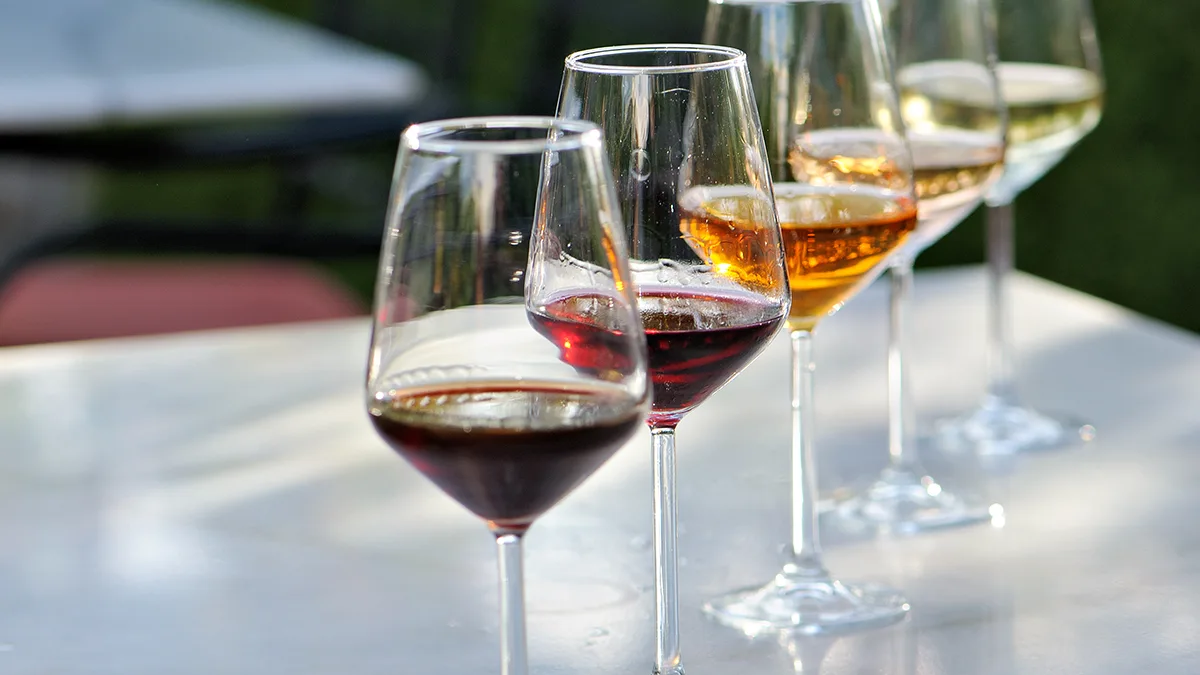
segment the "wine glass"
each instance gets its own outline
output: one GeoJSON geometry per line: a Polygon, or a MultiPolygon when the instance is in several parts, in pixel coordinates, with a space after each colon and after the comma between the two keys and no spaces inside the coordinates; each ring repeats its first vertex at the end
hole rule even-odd
{"type": "Polygon", "coordinates": [[[587,478],[635,433],[649,406],[644,340],[631,288],[623,234],[600,131],[593,124],[544,118],[482,117],[418,124],[402,134],[379,269],[367,379],[367,406],[376,431],[398,453],[445,492],[486,522],[498,546],[501,600],[502,674],[526,675],[521,540],[533,521],[587,478]]]}
{"type": "MultiPolygon", "coordinates": [[[[985,454],[1006,454],[1059,447],[1073,442],[1091,440],[1096,429],[1075,420],[1047,415],[1021,405],[1015,393],[1007,311],[1007,281],[1014,266],[1013,200],[1054,166],[1100,121],[1104,86],[1100,54],[1089,0],[995,0],[998,31],[998,77],[1009,120],[1005,174],[987,195],[988,319],[988,389],[981,406],[960,418],[939,423],[936,440],[947,450],[970,449],[985,454]]],[[[948,109],[973,103],[958,90],[940,93],[935,103],[948,109]]]]}
{"type": "Polygon", "coordinates": [[[865,491],[839,506],[840,514],[852,523],[888,531],[906,533],[984,521],[1002,513],[1001,507],[951,493],[925,472],[916,455],[918,449],[910,378],[904,363],[908,311],[911,300],[914,258],[969,215],[1002,175],[1005,149],[1005,113],[994,70],[994,41],[987,0],[897,0],[888,16],[896,59],[896,77],[904,123],[913,156],[919,216],[917,230],[893,258],[890,268],[889,405],[889,465],[865,491]],[[971,104],[943,105],[941,95],[951,90],[971,104]]]}
{"type": "Polygon", "coordinates": [[[918,216],[911,156],[904,133],[879,7],[874,0],[710,1],[706,25],[706,42],[746,47],[753,65],[753,80],[773,169],[776,202],[785,243],[792,298],[789,320],[792,354],[792,558],[771,582],[709,601],[704,608],[712,617],[752,635],[767,630],[788,630],[810,635],[885,625],[902,619],[909,605],[898,592],[877,586],[844,584],[831,576],[821,561],[816,512],[817,490],[813,422],[813,329],[880,273],[916,227],[918,216]]]}
{"type": "Polygon", "coordinates": [[[765,148],[742,51],[720,47],[664,44],[611,47],[578,52],[568,56],[559,104],[559,115],[590,120],[602,126],[617,178],[618,197],[629,240],[638,306],[647,338],[654,401],[648,420],[651,431],[654,474],[654,544],[656,579],[656,674],[682,673],[678,626],[674,437],[680,419],[733,377],[777,334],[788,312],[788,285],[765,148]]]}

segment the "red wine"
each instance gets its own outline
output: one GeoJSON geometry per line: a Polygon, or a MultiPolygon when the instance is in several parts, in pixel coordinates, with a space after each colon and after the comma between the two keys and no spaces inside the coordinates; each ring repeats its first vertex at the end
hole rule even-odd
{"type": "Polygon", "coordinates": [[[598,294],[584,293],[553,298],[538,310],[529,312],[530,324],[559,348],[561,359],[581,372],[598,376],[602,379],[617,379],[605,376],[608,372],[620,377],[629,375],[636,363],[636,354],[632,351],[638,347],[618,326],[623,322],[618,318],[616,301],[610,297],[598,294]]]}
{"type": "Polygon", "coordinates": [[[639,307],[647,340],[649,368],[653,385],[653,405],[650,421],[654,424],[671,425],[721,387],[748,363],[775,334],[785,318],[781,307],[750,296],[699,292],[677,288],[639,289],[639,307]]]}
{"type": "Polygon", "coordinates": [[[522,531],[591,474],[633,434],[641,420],[641,403],[622,388],[597,382],[593,385],[527,381],[433,385],[389,392],[374,399],[369,410],[377,432],[398,452],[449,495],[497,529],[522,531]]]}

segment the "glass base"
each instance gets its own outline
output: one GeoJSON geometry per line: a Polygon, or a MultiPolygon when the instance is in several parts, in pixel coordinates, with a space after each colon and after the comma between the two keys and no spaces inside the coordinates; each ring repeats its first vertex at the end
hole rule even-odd
{"type": "Polygon", "coordinates": [[[902,620],[910,610],[907,600],[895,590],[875,585],[848,585],[825,576],[804,576],[791,564],[765,586],[737,591],[705,603],[703,610],[719,622],[737,629],[752,637],[771,632],[783,631],[805,635],[836,634],[887,626],[902,620]]]}
{"type": "Polygon", "coordinates": [[[990,521],[1004,516],[1000,504],[986,505],[974,504],[946,491],[929,476],[919,476],[915,473],[888,468],[865,492],[838,505],[838,517],[854,529],[872,529],[890,533],[911,534],[929,530],[961,526],[990,521]]]}
{"type": "Polygon", "coordinates": [[[1093,440],[1097,431],[1092,426],[1070,418],[1051,416],[994,398],[990,398],[975,410],[959,418],[941,421],[937,425],[933,440],[944,452],[974,452],[981,455],[1005,455],[1058,449],[1093,440]]]}

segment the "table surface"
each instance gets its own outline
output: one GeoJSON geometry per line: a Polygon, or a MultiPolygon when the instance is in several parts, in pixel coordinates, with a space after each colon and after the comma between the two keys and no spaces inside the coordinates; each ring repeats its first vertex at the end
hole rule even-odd
{"type": "Polygon", "coordinates": [[[4,18],[0,27],[0,130],[88,129],[102,124],[158,121],[173,116],[252,112],[258,110],[308,110],[331,106],[405,105],[419,101],[427,89],[425,75],[415,64],[288,19],[223,0],[2,0],[4,18]]]}
{"type": "MultiPolygon", "coordinates": [[[[482,525],[384,448],[367,423],[360,392],[368,331],[364,322],[353,321],[0,350],[0,672],[11,674],[498,673],[497,598],[492,544],[482,525]]],[[[1200,495],[1191,479],[1200,477],[1200,339],[1044,281],[1020,275],[1014,285],[1022,389],[1030,403],[1076,412],[1096,422],[1100,437],[1084,448],[1023,458],[1010,472],[976,484],[1005,500],[1007,523],[896,539],[864,539],[826,527],[828,563],[843,577],[884,581],[905,589],[913,604],[912,618],[896,627],[828,641],[749,640],[706,620],[697,609],[705,596],[767,578],[777,568],[788,532],[786,340],[780,340],[680,426],[681,576],[685,662],[691,675],[813,673],[905,673],[911,675],[1200,673],[1200,495]]],[[[648,673],[653,649],[648,440],[639,437],[533,528],[526,543],[530,646],[534,674],[648,673]]],[[[877,283],[818,332],[818,435],[825,491],[861,481],[884,463],[886,298],[877,283]]],[[[982,389],[983,281],[978,268],[918,274],[913,366],[922,420],[968,407],[982,389]]]]}

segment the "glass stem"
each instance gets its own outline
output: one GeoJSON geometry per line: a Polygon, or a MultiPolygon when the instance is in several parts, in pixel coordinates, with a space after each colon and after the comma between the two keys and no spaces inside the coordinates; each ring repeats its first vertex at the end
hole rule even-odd
{"type": "Polygon", "coordinates": [[[653,460],[654,500],[653,506],[654,528],[655,595],[656,623],[656,648],[654,672],[659,675],[679,675],[683,673],[678,621],[678,591],[677,522],[675,484],[675,428],[659,426],[651,429],[653,460]]]}
{"type": "Polygon", "coordinates": [[[806,330],[791,331],[792,365],[791,399],[792,417],[792,444],[793,560],[785,569],[785,575],[808,578],[825,579],[829,576],[821,561],[817,514],[818,491],[814,445],[814,387],[813,332],[806,330]]]}
{"type": "Polygon", "coordinates": [[[500,594],[501,670],[502,675],[528,675],[523,580],[522,543],[521,534],[507,531],[496,532],[495,540],[497,544],[500,594]]]}
{"type": "Polygon", "coordinates": [[[890,461],[889,469],[893,472],[911,473],[915,476],[922,472],[915,456],[916,432],[909,379],[904,367],[904,354],[906,350],[906,331],[909,307],[911,302],[914,271],[912,258],[902,257],[895,260],[889,270],[890,286],[889,338],[888,357],[888,395],[889,431],[888,442],[890,461]]]}
{"type": "Polygon", "coordinates": [[[987,398],[989,403],[997,405],[1014,402],[1011,344],[1009,338],[1007,303],[1007,284],[1014,266],[1014,241],[1013,206],[1011,202],[1006,204],[990,206],[987,210],[987,261],[989,292],[988,337],[987,361],[988,365],[988,379],[987,398]]]}

